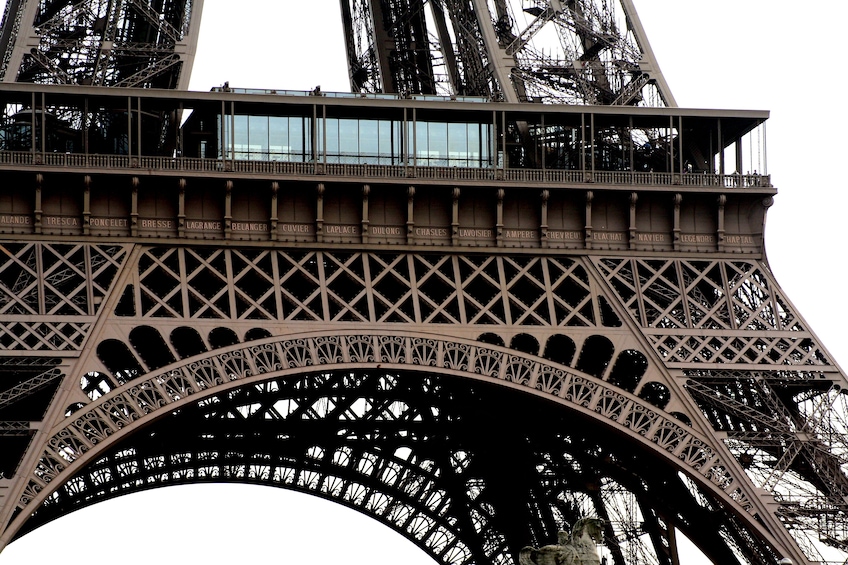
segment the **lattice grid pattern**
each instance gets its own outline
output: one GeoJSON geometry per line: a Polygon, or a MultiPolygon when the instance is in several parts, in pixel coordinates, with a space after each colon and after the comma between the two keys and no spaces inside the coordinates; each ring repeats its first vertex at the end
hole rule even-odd
{"type": "Polygon", "coordinates": [[[32,350],[51,351],[76,350],[81,346],[103,301],[108,296],[116,276],[128,256],[128,247],[120,245],[111,245],[7,242],[2,247],[3,257],[0,261],[0,343],[5,350],[32,350]]]}
{"type": "Polygon", "coordinates": [[[755,262],[722,260],[647,259],[606,258],[595,262],[598,268],[630,312],[634,320],[642,326],[658,354],[669,363],[753,364],[762,365],[831,365],[827,356],[762,267],[755,262]]]}
{"type": "Polygon", "coordinates": [[[484,325],[615,327],[621,324],[578,260],[561,257],[514,257],[483,255],[437,255],[183,248],[156,248],[144,254],[139,263],[139,288],[132,297],[139,308],[121,308],[122,313],[144,317],[359,322],[479,324],[484,325]]]}

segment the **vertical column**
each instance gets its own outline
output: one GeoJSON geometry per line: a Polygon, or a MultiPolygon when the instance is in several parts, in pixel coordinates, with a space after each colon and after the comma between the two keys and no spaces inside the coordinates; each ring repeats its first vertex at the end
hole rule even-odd
{"type": "Polygon", "coordinates": [[[231,239],[232,233],[232,195],[233,183],[231,180],[227,180],[225,185],[224,222],[224,239],[231,239]]]}
{"type": "Polygon", "coordinates": [[[90,235],[90,222],[91,218],[90,201],[91,178],[89,175],[85,175],[83,180],[84,184],[83,199],[83,235],[90,235]]]}
{"type": "Polygon", "coordinates": [[[721,252],[724,251],[725,231],[725,215],[726,195],[722,194],[718,198],[718,207],[717,230],[717,251],[721,252]]]}
{"type": "Polygon", "coordinates": [[[630,194],[630,208],[629,231],[629,247],[631,250],[636,248],[637,229],[636,220],[636,207],[638,196],[635,191],[630,194]]]}
{"type": "Polygon", "coordinates": [[[269,220],[270,228],[270,240],[275,242],[278,238],[277,230],[278,228],[278,202],[279,184],[276,180],[271,183],[271,212],[269,220]]]}
{"type": "Polygon", "coordinates": [[[138,190],[140,182],[138,177],[134,176],[131,180],[131,201],[130,226],[131,236],[136,237],[138,236],[138,223],[139,219],[138,204],[138,190]]]}
{"type": "Polygon", "coordinates": [[[178,183],[178,235],[180,238],[185,237],[185,229],[186,219],[185,202],[186,180],[182,177],[178,183]]]}
{"type": "Polygon", "coordinates": [[[407,193],[407,218],[406,222],[407,230],[407,243],[412,245],[415,241],[414,206],[415,187],[409,185],[407,193]]]}
{"type": "Polygon", "coordinates": [[[680,250],[681,229],[680,226],[680,209],[682,201],[682,195],[679,193],[675,193],[673,200],[674,206],[673,229],[673,247],[675,251],[680,250]]]}
{"type": "Polygon", "coordinates": [[[43,175],[39,172],[35,177],[36,182],[35,186],[33,218],[34,226],[34,234],[42,234],[42,217],[43,213],[42,206],[42,193],[43,175]]]}
{"type": "Polygon", "coordinates": [[[548,236],[548,212],[549,190],[545,189],[541,193],[541,214],[540,237],[541,247],[546,249],[549,245],[548,236]]]}
{"type": "Polygon", "coordinates": [[[459,243],[459,208],[460,188],[454,187],[452,194],[452,202],[451,241],[452,245],[457,246],[459,243]]]}
{"type": "Polygon", "coordinates": [[[319,183],[317,186],[316,218],[316,241],[320,243],[323,239],[324,234],[323,229],[324,219],[323,215],[324,209],[324,197],[325,187],[323,183],[319,183]]]}
{"type": "Polygon", "coordinates": [[[370,219],[369,212],[369,204],[370,186],[366,184],[362,189],[362,208],[361,231],[361,242],[364,244],[368,243],[370,219]]]}
{"type": "Polygon", "coordinates": [[[586,249],[591,249],[592,247],[593,230],[592,225],[592,211],[593,191],[587,191],[586,196],[585,224],[584,231],[584,244],[586,249]]]}
{"type": "Polygon", "coordinates": [[[500,187],[497,191],[496,227],[496,244],[499,248],[503,246],[503,208],[505,191],[500,187]]]}

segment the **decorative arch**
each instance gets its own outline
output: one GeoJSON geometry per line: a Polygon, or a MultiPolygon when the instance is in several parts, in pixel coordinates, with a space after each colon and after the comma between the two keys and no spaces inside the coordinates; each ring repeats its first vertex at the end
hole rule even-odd
{"type": "MultiPolygon", "coordinates": [[[[673,468],[681,469],[698,480],[700,486],[740,514],[754,511],[747,494],[722,462],[724,455],[710,446],[708,439],[636,397],[590,375],[550,363],[544,359],[508,349],[477,342],[424,334],[373,333],[365,335],[353,331],[330,334],[310,333],[261,340],[217,350],[173,364],[140,377],[89,403],[51,431],[50,438],[17,506],[17,515],[10,529],[17,532],[39,504],[49,505],[62,485],[68,483],[80,469],[105,464],[111,474],[123,463],[111,460],[120,455],[120,442],[163,419],[207,406],[217,408],[211,398],[224,399],[295,380],[304,375],[337,375],[350,379],[364,371],[379,371],[383,376],[398,372],[419,375],[457,376],[489,385],[521,391],[553,402],[617,434],[625,434],[673,468]]],[[[353,454],[342,451],[309,456],[326,466],[314,471],[315,487],[303,488],[332,498],[332,493],[320,491],[332,475],[325,471],[353,454]]],[[[399,523],[408,524],[414,513],[405,516],[383,516],[383,521],[397,528],[399,523]]],[[[486,524],[493,519],[484,514],[490,506],[482,505],[475,514],[486,524]]],[[[187,472],[178,460],[167,463],[176,475],[187,472]]],[[[462,466],[462,452],[455,453],[456,465],[462,466]]],[[[360,390],[364,387],[337,385],[343,389],[360,390]]],[[[365,465],[362,454],[357,454],[358,465],[365,465]]],[[[387,460],[378,463],[387,474],[387,460]]]]}

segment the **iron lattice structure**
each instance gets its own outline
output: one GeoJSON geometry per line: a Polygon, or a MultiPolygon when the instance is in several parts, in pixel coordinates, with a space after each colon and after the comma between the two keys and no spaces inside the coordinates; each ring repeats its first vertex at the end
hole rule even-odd
{"type": "MultiPolygon", "coordinates": [[[[670,89],[666,85],[631,0],[600,1],[572,0],[464,0],[344,0],[340,1],[352,91],[484,97],[511,102],[541,102],[614,105],[675,105],[670,89]]],[[[0,39],[0,77],[5,82],[168,88],[186,88],[195,50],[203,0],[53,1],[15,0],[7,2],[0,39]]]]}
{"type": "Polygon", "coordinates": [[[128,0],[115,2],[102,0],[8,0],[6,6],[0,36],[0,82],[31,82],[43,84],[74,84],[112,87],[187,88],[196,47],[202,0],[128,0]]]}
{"type": "MultiPolygon", "coordinates": [[[[779,556],[766,532],[752,527],[745,514],[761,515],[762,491],[779,498],[777,516],[796,534],[815,532],[835,545],[844,545],[844,475],[838,454],[844,443],[845,396],[834,381],[826,354],[797,318],[762,264],[751,260],[631,259],[625,258],[369,252],[7,242],[2,278],[18,283],[15,295],[4,286],[5,382],[20,381],[2,396],[6,417],[49,404],[56,413],[45,440],[30,445],[26,475],[7,458],[3,475],[18,478],[21,496],[3,503],[23,532],[96,501],[154,487],[195,482],[237,481],[290,488],[326,497],[359,510],[398,530],[443,563],[507,563],[527,540],[547,540],[560,526],[588,513],[603,516],[611,525],[608,549],[614,563],[677,563],[676,530],[693,539],[717,563],[773,563],[779,556]],[[22,358],[23,351],[46,355],[61,351],[80,355],[57,366],[43,357],[22,358]],[[30,312],[55,321],[27,322],[13,312],[30,312]],[[57,391],[60,382],[78,383],[66,396],[57,391]],[[455,337],[470,330],[478,340],[455,337]]],[[[6,445],[30,443],[30,423],[6,421],[6,445]]]]}
{"type": "Polygon", "coordinates": [[[540,102],[612,105],[676,105],[661,73],[631,0],[596,1],[574,0],[341,0],[351,86],[353,92],[375,92],[480,96],[511,102],[540,102]]]}
{"type": "Polygon", "coordinates": [[[194,52],[201,2],[40,2],[8,2],[0,42],[3,82],[51,83],[57,86],[4,85],[0,91],[0,170],[4,179],[0,209],[0,547],[50,520],[110,497],[176,483],[238,481],[301,490],[348,505],[395,529],[445,565],[512,563],[522,546],[551,543],[558,530],[589,514],[607,520],[605,553],[614,565],[679,565],[678,533],[688,536],[715,563],[766,565],[787,556],[799,563],[847,561],[846,377],[797,313],[769,271],[762,238],[765,214],[775,192],[768,177],[727,173],[728,161],[742,171],[741,140],[766,119],[758,113],[677,111],[630,1],[341,1],[353,97],[347,99],[218,91],[195,96],[152,89],[184,87],[194,52]],[[548,102],[606,106],[581,110],[498,102],[548,102]],[[119,95],[85,85],[131,87],[119,95]]]}

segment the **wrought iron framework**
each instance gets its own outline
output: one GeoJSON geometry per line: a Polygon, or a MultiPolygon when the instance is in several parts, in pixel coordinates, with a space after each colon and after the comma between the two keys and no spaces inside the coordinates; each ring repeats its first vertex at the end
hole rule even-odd
{"type": "MultiPolygon", "coordinates": [[[[611,525],[609,551],[615,563],[675,563],[677,529],[701,545],[715,562],[770,563],[779,558],[780,532],[752,527],[777,501],[776,517],[798,541],[825,534],[832,545],[843,546],[845,476],[843,470],[845,396],[836,370],[759,261],[735,259],[640,259],[605,255],[582,257],[234,248],[6,241],[3,269],[7,377],[21,382],[4,391],[0,407],[25,412],[49,404],[56,413],[46,441],[3,470],[21,486],[20,497],[3,501],[12,532],[22,533],[74,509],[110,497],[167,484],[229,480],[281,486],[325,496],[366,513],[401,532],[443,563],[509,563],[522,544],[549,539],[562,524],[588,512],[606,517],[611,525]],[[58,367],[41,357],[66,350],[79,357],[58,367]],[[57,394],[61,380],[78,383],[75,393],[57,394]],[[7,365],[27,365],[26,374],[7,365]]],[[[30,422],[6,421],[3,441],[26,447],[30,422]]]]}
{"type": "Polygon", "coordinates": [[[184,86],[194,51],[201,1],[60,2],[19,0],[8,3],[0,40],[3,81],[73,84],[75,89],[10,85],[0,90],[3,103],[0,169],[5,179],[0,207],[0,547],[52,519],[109,497],[170,484],[223,480],[264,484],[309,492],[348,505],[396,529],[443,564],[511,564],[522,545],[548,543],[564,525],[590,513],[607,520],[606,550],[614,565],[679,565],[678,531],[696,543],[716,563],[845,562],[848,556],[847,381],[772,278],[764,253],[762,224],[775,192],[767,176],[726,174],[725,150],[735,143],[739,168],[742,138],[766,118],[755,113],[678,112],[635,106],[675,106],[630,1],[341,0],[354,98],[344,100],[211,91],[193,100],[182,94],[147,91],[184,86]],[[252,117],[300,119],[312,147],[300,162],[273,161],[271,147],[261,159],[237,156],[235,123],[252,117]],[[349,121],[385,119],[402,140],[390,164],[370,164],[371,154],[336,163],[326,149],[327,120],[349,121]],[[490,136],[489,158],[468,166],[418,164],[418,123],[485,128],[490,136]],[[508,102],[551,102],[632,107],[581,111],[516,109],[516,105],[451,102],[466,95],[508,102]],[[115,100],[78,85],[144,87],[115,100]],[[405,100],[407,94],[441,95],[439,102],[405,100]],[[660,167],[636,171],[637,156],[660,167]],[[398,93],[395,100],[357,93],[398,93]],[[188,103],[193,117],[178,128],[188,103]]]}
{"type": "MultiPolygon", "coordinates": [[[[340,0],[352,92],[480,96],[511,102],[545,102],[577,104],[675,106],[674,99],[664,79],[630,0],[340,0]]],[[[0,39],[0,77],[5,82],[186,88],[195,51],[203,0],[128,0],[122,3],[99,0],[59,1],[14,0],[7,2],[0,39]]]]}
{"type": "Polygon", "coordinates": [[[675,106],[674,99],[662,76],[631,0],[558,0],[341,0],[351,86],[353,92],[376,92],[482,96],[510,102],[546,102],[574,104],[675,106]]]}
{"type": "Polygon", "coordinates": [[[197,40],[202,0],[128,0],[117,2],[98,0],[69,1],[65,0],[9,0],[6,4],[0,35],[0,82],[32,82],[44,84],[73,84],[115,87],[187,88],[197,40]]]}

